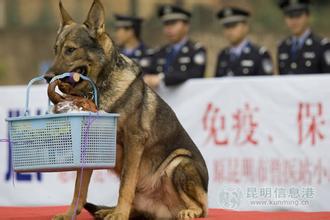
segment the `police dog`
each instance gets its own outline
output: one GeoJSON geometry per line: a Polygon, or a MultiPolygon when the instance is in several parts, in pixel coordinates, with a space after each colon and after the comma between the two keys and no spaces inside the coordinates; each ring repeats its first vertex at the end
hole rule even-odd
{"type": "MultiPolygon", "coordinates": [[[[92,170],[85,169],[82,175],[82,183],[79,177],[81,173],[77,170],[77,175],[73,200],[69,209],[65,214],[56,215],[53,219],[70,219],[84,207],[94,215],[96,219],[116,220],[133,219],[188,219],[207,216],[208,171],[202,155],[180,123],[172,110],[157,94],[144,83],[140,67],[133,61],[119,53],[113,42],[105,30],[105,12],[100,0],[94,0],[86,21],[82,24],[75,23],[60,2],[61,24],[56,41],[54,63],[45,76],[48,80],[55,75],[65,72],[77,72],[89,76],[95,83],[99,91],[99,110],[110,112],[119,113],[117,136],[117,156],[116,165],[113,170],[118,176],[120,180],[120,188],[117,206],[110,208],[96,206],[85,202],[92,170]]],[[[88,95],[90,87],[83,81],[76,84],[73,89],[75,94],[88,95]]]]}

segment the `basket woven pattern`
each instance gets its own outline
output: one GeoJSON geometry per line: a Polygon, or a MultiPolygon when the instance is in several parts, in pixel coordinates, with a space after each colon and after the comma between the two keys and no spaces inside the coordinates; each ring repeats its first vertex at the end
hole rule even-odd
{"type": "Polygon", "coordinates": [[[9,131],[12,150],[13,166],[15,171],[43,171],[41,170],[53,171],[66,170],[70,168],[76,168],[84,166],[89,167],[114,167],[116,156],[116,117],[111,115],[92,115],[89,113],[80,113],[78,114],[66,114],[38,116],[19,119],[9,121],[9,131]]]}

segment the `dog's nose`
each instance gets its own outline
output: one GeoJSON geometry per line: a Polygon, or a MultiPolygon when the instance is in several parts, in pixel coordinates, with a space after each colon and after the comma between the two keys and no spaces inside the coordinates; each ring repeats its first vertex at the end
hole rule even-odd
{"type": "Polygon", "coordinates": [[[48,72],[44,74],[44,76],[45,80],[49,83],[51,80],[55,75],[56,74],[52,72],[48,72]]]}

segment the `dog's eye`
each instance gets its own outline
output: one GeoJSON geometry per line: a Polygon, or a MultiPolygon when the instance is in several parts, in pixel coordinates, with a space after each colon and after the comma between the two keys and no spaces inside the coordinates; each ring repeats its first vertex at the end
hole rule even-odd
{"type": "Polygon", "coordinates": [[[67,47],[65,50],[65,54],[68,55],[70,55],[77,49],[72,47],[67,47]]]}

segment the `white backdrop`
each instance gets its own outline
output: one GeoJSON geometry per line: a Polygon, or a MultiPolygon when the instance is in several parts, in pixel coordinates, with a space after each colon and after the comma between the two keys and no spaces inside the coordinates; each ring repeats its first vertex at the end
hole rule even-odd
{"type": "MultiPolygon", "coordinates": [[[[209,207],[228,208],[240,210],[279,210],[330,211],[330,181],[330,76],[316,75],[317,76],[238,78],[192,80],[179,87],[170,89],[161,88],[159,93],[174,109],[178,117],[204,155],[210,173],[209,194],[209,207]]],[[[26,205],[61,205],[70,203],[74,184],[74,173],[49,173],[15,174],[10,171],[8,152],[8,144],[3,142],[0,146],[0,206],[26,205]]],[[[116,203],[118,184],[116,177],[105,171],[97,171],[93,177],[87,201],[111,205],[116,203]]],[[[23,111],[25,99],[25,86],[0,87],[2,98],[0,110],[0,139],[7,139],[7,126],[4,120],[9,114],[13,115],[23,111]]],[[[32,91],[31,107],[34,113],[45,110],[47,103],[45,86],[35,86],[32,91]]]]}

